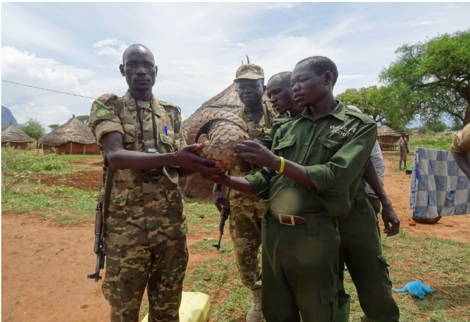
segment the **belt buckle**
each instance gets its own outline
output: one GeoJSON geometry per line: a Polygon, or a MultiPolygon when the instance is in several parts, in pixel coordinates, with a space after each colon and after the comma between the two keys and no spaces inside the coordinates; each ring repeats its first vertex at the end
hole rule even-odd
{"type": "Polygon", "coordinates": [[[291,226],[295,226],[294,216],[285,214],[280,214],[279,212],[279,222],[282,224],[291,226]],[[283,221],[283,217],[288,218],[290,219],[290,223],[285,222],[283,221]]]}

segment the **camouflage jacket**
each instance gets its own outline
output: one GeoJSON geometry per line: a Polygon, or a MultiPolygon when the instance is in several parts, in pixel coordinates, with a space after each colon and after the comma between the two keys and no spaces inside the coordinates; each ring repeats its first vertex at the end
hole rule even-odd
{"type": "MultiPolygon", "coordinates": [[[[114,174],[110,200],[108,209],[109,214],[105,221],[105,239],[108,244],[119,245],[133,245],[179,238],[186,234],[186,222],[183,213],[183,204],[181,192],[178,183],[178,172],[171,168],[164,168],[163,173],[152,178],[153,183],[137,169],[116,169],[114,174]]],[[[105,167],[107,167],[107,160],[100,142],[102,135],[111,132],[118,132],[122,135],[124,149],[132,151],[143,151],[141,139],[141,131],[135,101],[128,91],[123,98],[123,106],[120,116],[116,115],[118,97],[113,94],[104,94],[93,102],[90,114],[90,126],[105,159],[105,167]]],[[[156,121],[157,142],[156,147],[159,153],[166,153],[173,152],[186,145],[182,131],[182,123],[180,109],[171,103],[160,101],[153,97],[152,106],[156,121]]],[[[147,148],[155,148],[150,102],[137,102],[142,114],[143,140],[147,148]]],[[[104,186],[100,198],[104,202],[104,186]]]]}

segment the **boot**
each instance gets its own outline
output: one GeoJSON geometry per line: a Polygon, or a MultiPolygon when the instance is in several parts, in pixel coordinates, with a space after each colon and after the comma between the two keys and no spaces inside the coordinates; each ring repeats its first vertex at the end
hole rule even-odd
{"type": "Polygon", "coordinates": [[[262,306],[261,301],[262,296],[261,294],[261,290],[260,288],[258,289],[252,290],[253,296],[254,298],[253,303],[246,317],[246,322],[263,322],[262,306]]]}

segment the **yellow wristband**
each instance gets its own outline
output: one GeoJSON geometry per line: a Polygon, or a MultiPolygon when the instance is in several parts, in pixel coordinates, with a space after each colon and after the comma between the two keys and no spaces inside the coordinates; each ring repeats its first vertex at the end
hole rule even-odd
{"type": "Polygon", "coordinates": [[[284,172],[285,164],[285,159],[282,157],[280,157],[280,167],[279,171],[274,171],[278,174],[282,174],[284,172]]]}

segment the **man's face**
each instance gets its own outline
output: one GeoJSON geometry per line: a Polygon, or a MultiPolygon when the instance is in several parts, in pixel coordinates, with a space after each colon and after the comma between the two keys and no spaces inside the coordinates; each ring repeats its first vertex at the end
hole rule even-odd
{"type": "Polygon", "coordinates": [[[314,106],[323,99],[328,92],[328,88],[325,81],[325,75],[317,75],[313,68],[307,66],[307,62],[297,65],[292,72],[291,81],[294,98],[300,107],[314,106]]]}
{"type": "Polygon", "coordinates": [[[129,51],[124,58],[124,62],[120,66],[121,74],[126,77],[126,81],[130,89],[138,92],[142,91],[146,91],[152,88],[155,83],[155,79],[157,74],[157,70],[152,53],[148,50],[142,47],[136,47],[129,50],[129,51]]]}
{"type": "Polygon", "coordinates": [[[263,93],[264,91],[262,81],[258,80],[243,79],[237,81],[238,85],[237,91],[241,102],[245,105],[251,106],[259,103],[262,99],[263,93]]]}
{"type": "Polygon", "coordinates": [[[275,77],[270,80],[267,85],[267,95],[271,102],[273,107],[279,114],[283,114],[287,112],[292,106],[295,102],[293,98],[293,94],[291,86],[281,81],[280,77],[275,77]]]}

